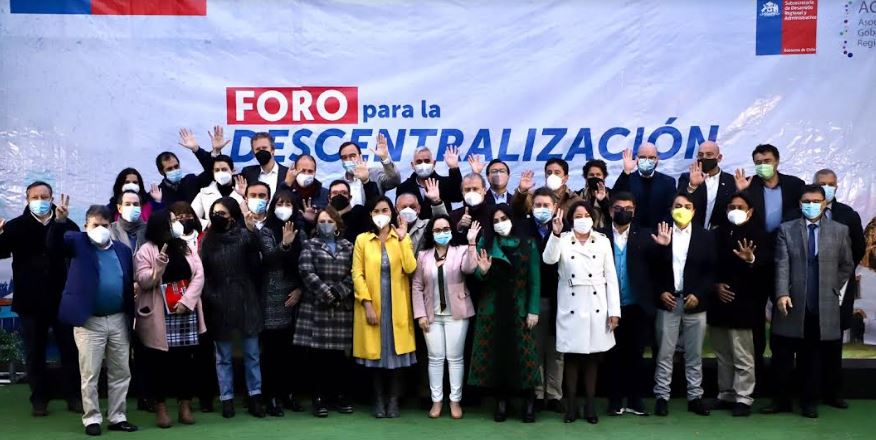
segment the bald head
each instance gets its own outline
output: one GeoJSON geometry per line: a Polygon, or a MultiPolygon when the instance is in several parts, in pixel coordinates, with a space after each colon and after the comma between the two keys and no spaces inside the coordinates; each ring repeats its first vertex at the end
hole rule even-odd
{"type": "Polygon", "coordinates": [[[698,150],[698,158],[701,155],[706,155],[706,157],[717,157],[720,153],[720,149],[717,143],[713,141],[709,140],[700,144],[698,150]]]}
{"type": "Polygon", "coordinates": [[[641,144],[637,151],[637,157],[657,160],[658,158],[657,146],[650,142],[646,142],[641,144]]]}

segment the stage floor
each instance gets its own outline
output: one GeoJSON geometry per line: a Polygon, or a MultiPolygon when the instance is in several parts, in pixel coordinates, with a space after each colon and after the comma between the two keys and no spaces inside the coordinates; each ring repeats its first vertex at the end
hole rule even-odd
{"type": "MultiPolygon", "coordinates": [[[[190,440],[194,438],[267,439],[305,438],[310,439],[423,439],[444,438],[485,440],[490,439],[627,439],[639,440],[673,438],[741,439],[872,439],[875,429],[876,400],[851,400],[849,410],[820,407],[820,418],[811,420],[792,413],[775,416],[754,415],[748,418],[733,419],[728,412],[716,411],[708,418],[687,413],[684,401],[676,398],[671,404],[670,416],[665,418],[632,416],[610,417],[600,414],[600,423],[592,426],[581,420],[573,424],[563,424],[561,414],[541,412],[536,424],[524,424],[513,418],[501,424],[492,421],[490,408],[468,409],[463,420],[450,420],[448,414],[437,420],[428,419],[422,410],[406,408],[399,419],[375,420],[370,416],[368,407],[360,404],[353,415],[332,414],[326,419],[316,419],[308,413],[289,413],[283,418],[254,419],[237,403],[237,417],[226,421],[217,413],[208,414],[196,413],[197,424],[192,426],[177,426],[164,430],[154,427],[152,414],[136,411],[129,412],[130,420],[142,428],[138,433],[130,434],[104,431],[104,436],[133,439],[190,440]]],[[[64,440],[85,438],[79,417],[68,412],[63,402],[53,400],[48,417],[37,419],[30,417],[27,385],[0,386],[0,436],[3,440],[34,439],[64,440]]],[[[756,409],[767,402],[755,402],[756,409]]],[[[601,411],[606,401],[600,400],[601,411]]]]}

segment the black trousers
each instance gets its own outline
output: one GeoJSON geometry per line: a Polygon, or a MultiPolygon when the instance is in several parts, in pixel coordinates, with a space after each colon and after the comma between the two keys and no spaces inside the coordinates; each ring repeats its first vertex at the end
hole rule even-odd
{"type": "Polygon", "coordinates": [[[195,383],[195,392],[199,399],[202,408],[207,404],[211,404],[218,392],[218,381],[216,373],[215,350],[214,341],[209,331],[199,335],[199,344],[196,346],[194,355],[195,361],[195,368],[199,373],[196,378],[195,383]]]}
{"type": "Polygon", "coordinates": [[[143,346],[140,351],[141,355],[140,361],[143,373],[144,395],[155,402],[162,403],[169,397],[174,397],[178,400],[191,400],[197,388],[197,377],[206,373],[197,369],[196,354],[198,346],[184,347],[172,347],[167,352],[143,346]]]}
{"type": "Polygon", "coordinates": [[[314,395],[330,400],[334,399],[341,395],[349,396],[352,392],[352,384],[353,364],[351,359],[347,357],[344,351],[336,350],[307,349],[307,357],[311,370],[309,375],[315,379],[314,388],[314,395]]]}
{"type": "MultiPolygon", "coordinates": [[[[796,358],[796,369],[802,382],[800,396],[801,404],[815,404],[822,393],[823,373],[824,362],[834,354],[837,346],[841,350],[842,340],[824,341],[820,339],[819,321],[817,315],[807,315],[804,320],[804,338],[791,338],[773,334],[771,338],[772,360],[776,399],[780,401],[789,401],[791,395],[794,366],[796,358]]],[[[829,395],[837,390],[827,390],[825,394],[829,395]]]]}
{"type": "Polygon", "coordinates": [[[289,395],[293,390],[293,378],[297,377],[295,349],[292,344],[294,327],[280,329],[264,329],[259,336],[260,342],[260,363],[262,375],[262,393],[267,398],[283,398],[289,395]]]}
{"type": "Polygon", "coordinates": [[[78,351],[74,342],[72,326],[61,323],[54,317],[31,315],[20,317],[21,331],[24,344],[26,367],[26,371],[31,392],[30,400],[32,404],[47,404],[53,395],[46,366],[46,353],[49,330],[52,330],[60,355],[63,372],[63,395],[69,401],[81,400],[79,367],[78,362],[78,351]]]}
{"type": "Polygon", "coordinates": [[[625,396],[628,404],[634,403],[641,398],[645,385],[644,381],[652,376],[646,373],[643,358],[644,348],[650,344],[651,332],[653,325],[653,320],[639,305],[628,305],[621,308],[621,319],[620,324],[614,331],[616,345],[607,353],[604,368],[606,372],[609,398],[612,405],[622,405],[622,401],[625,396]]]}

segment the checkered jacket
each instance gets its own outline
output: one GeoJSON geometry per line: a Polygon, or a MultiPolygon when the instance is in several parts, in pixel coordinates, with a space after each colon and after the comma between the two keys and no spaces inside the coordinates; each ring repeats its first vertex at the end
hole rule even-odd
{"type": "Polygon", "coordinates": [[[303,243],[299,260],[299,271],[304,285],[294,337],[294,344],[311,348],[331,350],[350,350],[352,343],[353,309],[353,289],[351,273],[353,246],[347,239],[339,238],[337,242],[336,253],[332,254],[321,238],[313,238],[303,243]]]}

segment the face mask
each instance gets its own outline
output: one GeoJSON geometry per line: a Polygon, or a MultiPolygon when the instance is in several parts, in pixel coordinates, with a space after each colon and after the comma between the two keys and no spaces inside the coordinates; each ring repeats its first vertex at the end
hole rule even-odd
{"type": "Polygon", "coordinates": [[[480,205],[483,201],[483,197],[480,193],[476,192],[469,192],[464,195],[464,200],[467,205],[472,207],[480,205]]]}
{"type": "Polygon", "coordinates": [[[446,246],[450,242],[452,238],[452,233],[448,231],[446,232],[438,232],[433,235],[435,243],[442,246],[446,246]]]}
{"type": "Polygon", "coordinates": [[[218,232],[224,232],[228,230],[231,222],[232,221],[228,218],[216,215],[210,215],[211,226],[211,230],[214,230],[218,232]]]}
{"type": "Polygon", "coordinates": [[[29,208],[34,215],[39,216],[44,216],[48,214],[51,209],[51,201],[47,200],[33,200],[28,203],[29,208]]]}
{"type": "Polygon", "coordinates": [[[812,220],[819,217],[822,212],[822,207],[821,203],[810,202],[812,203],[802,203],[801,208],[803,215],[808,219],[812,220]]]}
{"type": "Polygon", "coordinates": [[[418,213],[413,209],[409,207],[406,207],[399,212],[399,216],[404,219],[407,223],[411,224],[416,222],[418,218],[418,213]]]}
{"type": "Polygon", "coordinates": [[[551,190],[555,191],[561,187],[563,183],[561,177],[557,175],[553,174],[546,178],[546,186],[551,190]]]}
{"type": "Polygon", "coordinates": [[[165,176],[168,181],[173,184],[177,183],[181,180],[183,176],[183,171],[178,168],[167,172],[165,176]]]}
{"type": "Polygon", "coordinates": [[[643,174],[647,175],[651,175],[656,167],[656,161],[652,159],[642,158],[638,160],[638,170],[643,174]]]}
{"type": "Polygon", "coordinates": [[[430,163],[422,163],[420,164],[416,164],[414,168],[415,168],[415,173],[421,178],[425,178],[430,176],[433,172],[434,166],[430,163]]]}
{"type": "Polygon", "coordinates": [[[622,211],[613,213],[613,222],[618,225],[623,226],[630,224],[634,217],[634,213],[624,210],[622,211]]]}
{"type": "Polygon", "coordinates": [[[299,186],[303,187],[307,187],[311,185],[313,183],[314,179],[314,175],[308,174],[299,174],[296,176],[296,180],[299,186]]]}
{"type": "Polygon", "coordinates": [[[289,220],[293,213],[293,208],[286,206],[277,206],[274,213],[276,217],[280,220],[284,222],[289,220]]]}
{"type": "Polygon", "coordinates": [[[509,220],[505,220],[494,224],[494,231],[501,236],[504,237],[509,235],[511,231],[512,227],[512,222],[509,220]]]}
{"type": "Polygon", "coordinates": [[[775,167],[771,164],[760,164],[755,166],[755,173],[760,177],[765,180],[770,179],[775,173],[775,167]]]}
{"type": "Polygon", "coordinates": [[[355,169],[357,165],[355,161],[344,161],[342,162],[344,170],[348,173],[352,173],[355,169]]]}
{"type": "Polygon", "coordinates": [[[715,158],[711,158],[709,159],[705,158],[703,159],[698,159],[698,163],[699,162],[704,173],[708,173],[716,168],[718,164],[718,160],[715,158]]]}
{"type": "Polygon", "coordinates": [[[336,229],[336,225],[333,223],[318,223],[318,228],[320,235],[324,237],[330,237],[334,236],[336,229]]]}
{"type": "Polygon", "coordinates": [[[685,208],[674,208],[671,212],[672,217],[676,222],[680,226],[686,227],[690,223],[692,219],[694,214],[692,210],[685,208]]]}
{"type": "Polygon", "coordinates": [[[573,220],[573,228],[575,232],[582,233],[588,233],[591,231],[593,224],[592,218],[588,217],[584,217],[582,218],[577,218],[573,220]]]}
{"type": "Polygon", "coordinates": [[[227,185],[231,182],[232,178],[232,173],[225,171],[214,172],[214,179],[218,184],[223,186],[227,185]]]}
{"type": "Polygon", "coordinates": [[[502,182],[502,179],[507,175],[503,174],[490,174],[489,178],[489,182],[492,188],[493,187],[497,187],[501,186],[502,182]]]}
{"type": "Polygon", "coordinates": [[[825,197],[827,202],[832,202],[835,196],[836,188],[835,186],[826,185],[822,185],[822,187],[825,193],[825,197]]]}
{"type": "Polygon", "coordinates": [[[268,204],[267,200],[261,199],[248,199],[247,202],[248,209],[253,213],[259,215],[263,214],[266,210],[268,204]]]}
{"type": "Polygon", "coordinates": [[[192,219],[190,220],[186,220],[182,222],[184,229],[183,228],[183,233],[187,235],[190,234],[195,231],[195,223],[197,220],[192,219]]]}
{"type": "Polygon", "coordinates": [[[120,215],[125,221],[129,222],[136,222],[140,220],[141,214],[141,207],[137,206],[122,206],[120,215]]]}
{"type": "Polygon", "coordinates": [[[594,191],[598,190],[599,186],[599,184],[604,182],[603,179],[596,177],[592,177],[587,179],[587,183],[586,184],[588,189],[592,191],[594,191]]]}
{"type": "Polygon", "coordinates": [[[87,231],[87,234],[91,241],[100,246],[105,246],[109,242],[110,238],[110,233],[109,229],[103,226],[98,226],[87,231]]]}
{"type": "Polygon", "coordinates": [[[542,224],[546,223],[552,219],[553,215],[552,210],[549,208],[543,207],[533,208],[533,216],[538,222],[542,224]]]}
{"type": "Polygon", "coordinates": [[[372,216],[372,220],[374,224],[379,228],[377,229],[382,229],[390,223],[391,219],[390,215],[381,214],[376,215],[372,216]]]}
{"type": "Polygon", "coordinates": [[[265,150],[261,150],[255,153],[255,157],[259,165],[263,166],[270,162],[273,156],[272,155],[269,151],[265,150]]]}
{"type": "Polygon", "coordinates": [[[342,195],[337,195],[332,197],[330,201],[331,206],[340,211],[348,207],[349,205],[349,199],[342,195]]]}
{"type": "Polygon", "coordinates": [[[138,192],[139,192],[140,188],[138,184],[136,183],[125,183],[121,188],[121,192],[129,191],[138,192]]]}
{"type": "Polygon", "coordinates": [[[745,223],[748,219],[747,212],[740,209],[733,209],[727,213],[727,217],[730,222],[735,225],[741,225],[745,223]]]}
{"type": "Polygon", "coordinates": [[[174,238],[178,238],[182,236],[185,232],[185,228],[182,223],[178,221],[175,221],[171,223],[171,233],[173,237],[174,238]]]}

